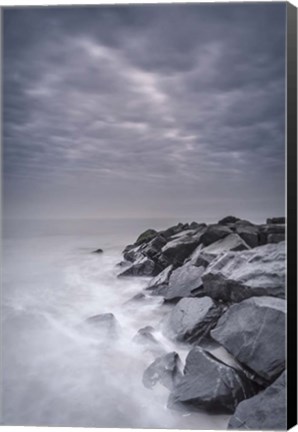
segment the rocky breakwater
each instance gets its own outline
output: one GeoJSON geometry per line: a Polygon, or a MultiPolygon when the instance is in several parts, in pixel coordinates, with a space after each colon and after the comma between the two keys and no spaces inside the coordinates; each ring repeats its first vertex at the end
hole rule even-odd
{"type": "Polygon", "coordinates": [[[156,355],[155,359],[144,372],[143,382],[152,392],[157,384],[165,386],[169,390],[168,408],[182,411],[203,410],[215,413],[229,413],[231,417],[227,428],[235,429],[286,429],[285,384],[286,377],[285,364],[285,319],[286,311],[285,288],[285,218],[272,218],[259,225],[229,215],[217,223],[208,225],[204,223],[179,224],[162,231],[150,229],[141,234],[135,243],[125,248],[118,278],[148,276],[148,286],[139,298],[137,308],[141,307],[142,299],[159,295],[170,311],[152,328],[140,329],[138,339],[142,338],[142,343],[157,344],[151,333],[163,335],[159,341],[167,341],[156,355]]]}

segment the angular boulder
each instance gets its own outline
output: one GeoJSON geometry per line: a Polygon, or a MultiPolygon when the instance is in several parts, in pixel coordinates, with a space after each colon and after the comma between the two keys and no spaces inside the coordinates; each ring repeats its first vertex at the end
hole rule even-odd
{"type": "Polygon", "coordinates": [[[258,246],[259,244],[259,229],[257,226],[244,224],[238,224],[240,225],[236,225],[236,232],[244,241],[249,247],[254,248],[258,246]]]}
{"type": "Polygon", "coordinates": [[[179,356],[176,352],[172,352],[157,358],[144,372],[143,377],[143,383],[146,388],[153,388],[158,382],[170,390],[173,388],[176,383],[182,376],[181,369],[181,362],[179,356]]]}
{"type": "Polygon", "coordinates": [[[221,239],[215,242],[204,248],[202,252],[208,255],[217,255],[227,251],[239,251],[246,250],[250,249],[250,248],[246,242],[237,234],[236,233],[232,233],[221,239]]]}
{"type": "Polygon", "coordinates": [[[236,407],[242,400],[254,396],[259,388],[252,382],[240,371],[238,371],[222,362],[217,359],[208,352],[199,347],[194,347],[189,353],[186,359],[186,363],[183,376],[175,386],[171,395],[171,404],[182,403],[188,403],[202,409],[230,412],[234,412],[236,407]]]}
{"type": "Polygon", "coordinates": [[[171,273],[168,284],[164,296],[165,300],[172,300],[181,298],[186,297],[195,296],[199,293],[202,286],[202,281],[201,277],[204,271],[205,271],[204,267],[196,267],[190,263],[186,263],[186,264],[176,269],[171,273]]]}
{"type": "Polygon", "coordinates": [[[173,270],[173,265],[171,265],[166,268],[160,273],[155,277],[151,279],[147,288],[145,289],[148,290],[152,290],[156,289],[161,286],[166,285],[167,285],[168,282],[171,274],[173,270]]]}
{"type": "Polygon", "coordinates": [[[178,223],[178,224],[160,232],[166,239],[168,239],[174,235],[175,235],[185,230],[189,229],[189,225],[188,224],[178,223]]]}
{"type": "Polygon", "coordinates": [[[144,243],[148,242],[151,240],[158,234],[156,230],[152,229],[149,229],[147,230],[141,234],[140,235],[137,239],[135,243],[135,245],[140,245],[144,243]]]}
{"type": "Polygon", "coordinates": [[[285,298],[285,245],[283,241],[277,244],[270,244],[252,249],[247,251],[235,252],[228,252],[220,256],[213,260],[206,270],[202,277],[205,294],[217,300],[222,300],[228,302],[238,302],[253,296],[273,296],[281,298],[285,298]]]}
{"type": "Polygon", "coordinates": [[[153,260],[146,257],[142,257],[136,261],[129,267],[119,274],[118,277],[137,276],[154,276],[158,274],[160,270],[160,269],[153,260]]]}
{"type": "Polygon", "coordinates": [[[192,342],[196,341],[198,343],[202,337],[208,335],[210,331],[216,324],[222,312],[222,307],[217,306],[211,298],[207,297],[200,298],[184,298],[180,300],[166,318],[163,327],[163,333],[171,339],[181,341],[192,342]]]}
{"type": "Polygon", "coordinates": [[[162,249],[162,259],[169,264],[182,265],[186,258],[188,258],[197,247],[201,241],[201,238],[204,232],[205,226],[194,233],[186,233],[186,234],[168,242],[162,249]]]}
{"type": "Polygon", "coordinates": [[[271,382],[285,369],[285,335],[286,325],[285,320],[286,304],[285,300],[272,297],[252,297],[230,307],[218,321],[216,326],[211,332],[211,336],[219,343],[242,364],[250,369],[265,380],[271,382]]]}
{"type": "Polygon", "coordinates": [[[231,418],[228,425],[228,429],[245,430],[287,430],[286,405],[286,371],[279,376],[277,380],[263,391],[253,397],[243,401],[238,405],[235,412],[231,418]]]}
{"type": "Polygon", "coordinates": [[[219,221],[218,222],[219,225],[233,224],[240,220],[239,218],[232,216],[228,216],[224,218],[219,221]]]}
{"type": "Polygon", "coordinates": [[[232,233],[231,229],[223,225],[217,224],[212,224],[214,225],[209,225],[201,237],[201,241],[200,241],[204,246],[208,246],[213,243],[221,239],[222,239],[232,233]]]}

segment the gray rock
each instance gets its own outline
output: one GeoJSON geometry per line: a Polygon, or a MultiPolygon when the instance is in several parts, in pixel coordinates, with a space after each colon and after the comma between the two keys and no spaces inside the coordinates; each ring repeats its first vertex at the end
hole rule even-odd
{"type": "Polygon", "coordinates": [[[251,398],[241,402],[237,407],[235,412],[231,418],[228,425],[228,429],[247,430],[287,430],[286,407],[286,394],[285,390],[286,382],[286,372],[284,372],[275,382],[263,391],[251,398]]]}
{"type": "Polygon", "coordinates": [[[158,345],[159,343],[155,338],[152,333],[154,330],[154,328],[150,326],[146,326],[146,327],[139,329],[136,335],[134,336],[133,341],[140,344],[151,344],[158,345]]]}
{"type": "Polygon", "coordinates": [[[150,258],[154,258],[161,250],[163,246],[167,243],[166,239],[162,236],[158,234],[152,240],[145,244],[141,246],[140,251],[144,255],[150,258]]]}
{"type": "Polygon", "coordinates": [[[235,252],[228,252],[218,257],[212,261],[202,276],[205,294],[215,299],[230,302],[238,302],[253,296],[262,296],[266,295],[284,298],[285,294],[285,245],[283,241],[277,244],[270,244],[252,249],[247,251],[235,252]]]}
{"type": "Polygon", "coordinates": [[[232,216],[228,216],[222,219],[217,223],[220,225],[224,225],[232,223],[235,223],[240,220],[239,218],[232,216]]]}
{"type": "Polygon", "coordinates": [[[213,255],[213,256],[223,253],[221,252],[232,251],[239,251],[251,249],[250,248],[246,243],[238,234],[234,233],[232,233],[221,239],[215,242],[204,248],[202,252],[203,252],[208,255],[213,255]]]}
{"type": "Polygon", "coordinates": [[[171,265],[166,268],[160,273],[155,277],[151,279],[147,288],[145,289],[149,290],[153,290],[159,287],[167,284],[169,280],[171,274],[173,270],[173,265],[171,265]]]}
{"type": "Polygon", "coordinates": [[[185,261],[185,259],[189,257],[199,244],[201,242],[201,238],[205,230],[205,226],[193,234],[187,233],[186,234],[168,242],[162,249],[162,256],[163,260],[169,264],[180,265],[185,261]]]}
{"type": "Polygon", "coordinates": [[[233,368],[218,360],[208,352],[199,347],[194,347],[188,354],[184,371],[184,375],[175,386],[171,396],[171,403],[188,403],[200,408],[211,410],[233,412],[240,401],[252,396],[257,392],[258,388],[255,384],[248,380],[241,371],[237,371],[233,368]]]}
{"type": "Polygon", "coordinates": [[[159,273],[159,268],[157,268],[156,263],[152,260],[146,257],[142,257],[125,270],[118,275],[118,277],[137,276],[154,276],[159,273]]]}
{"type": "Polygon", "coordinates": [[[91,317],[85,320],[79,327],[83,330],[95,332],[100,336],[107,337],[111,337],[113,338],[117,336],[120,327],[118,322],[115,317],[113,313],[103,313],[91,317]]]}
{"type": "Polygon", "coordinates": [[[201,241],[200,242],[205,246],[207,246],[223,238],[232,233],[232,230],[224,225],[215,224],[213,225],[209,225],[201,237],[201,241]]]}
{"type": "Polygon", "coordinates": [[[150,241],[151,240],[158,234],[156,230],[152,229],[148,229],[140,235],[137,239],[135,243],[135,245],[139,245],[150,241]]]}
{"type": "Polygon", "coordinates": [[[219,320],[216,326],[211,332],[211,336],[219,343],[241,363],[269,382],[271,382],[285,369],[285,318],[286,304],[285,300],[272,297],[253,297],[230,307],[219,320]]]}
{"type": "Polygon", "coordinates": [[[285,241],[285,234],[279,233],[275,234],[268,234],[267,241],[269,243],[277,243],[285,241]]]}
{"type": "Polygon", "coordinates": [[[189,261],[192,264],[198,267],[200,267],[202,266],[206,268],[215,257],[213,254],[206,254],[203,249],[203,245],[201,243],[195,250],[192,254],[187,262],[189,261]]]}
{"type": "Polygon", "coordinates": [[[187,263],[181,267],[179,267],[172,272],[170,276],[168,286],[164,295],[165,300],[170,300],[197,295],[198,292],[202,286],[202,281],[201,276],[205,270],[204,267],[197,267],[189,263],[187,263]]]}
{"type": "Polygon", "coordinates": [[[125,260],[129,262],[133,262],[139,259],[143,256],[140,252],[140,246],[137,246],[129,245],[124,249],[123,254],[123,256],[125,260]]]}
{"type": "Polygon", "coordinates": [[[179,341],[196,342],[198,343],[202,337],[208,335],[210,331],[216,324],[222,312],[222,308],[216,305],[212,299],[208,297],[204,297],[200,298],[184,298],[180,300],[166,318],[163,327],[163,333],[171,339],[175,339],[179,341]]]}
{"type": "Polygon", "coordinates": [[[236,226],[236,232],[246,243],[246,244],[252,248],[257,247],[259,244],[259,229],[257,226],[249,225],[240,225],[240,224],[236,226]]]}
{"type": "Polygon", "coordinates": [[[180,370],[181,366],[180,358],[176,352],[172,352],[157,358],[144,372],[143,377],[143,383],[146,388],[153,388],[158,382],[167,388],[171,390],[178,380],[181,378],[182,374],[180,370]]]}
{"type": "Polygon", "coordinates": [[[189,225],[187,224],[178,223],[178,224],[160,232],[160,234],[164,236],[167,240],[168,239],[172,236],[181,232],[187,229],[189,229],[189,225]]]}
{"type": "Polygon", "coordinates": [[[98,250],[94,250],[93,253],[100,254],[104,253],[103,252],[103,250],[101,249],[96,249],[98,250]]]}
{"type": "Polygon", "coordinates": [[[285,224],[286,222],[286,218],[284,217],[276,217],[274,218],[268,218],[266,222],[268,225],[273,224],[285,224]]]}

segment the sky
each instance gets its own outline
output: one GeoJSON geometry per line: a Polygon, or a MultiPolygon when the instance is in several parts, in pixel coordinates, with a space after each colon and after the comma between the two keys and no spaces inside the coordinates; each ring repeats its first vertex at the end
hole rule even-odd
{"type": "Polygon", "coordinates": [[[271,216],[285,215],[285,33],[286,3],[202,4],[172,4],[70,7],[5,8],[3,15],[3,213],[5,218],[160,218],[175,217],[190,221],[222,217],[230,214],[260,222],[271,216]]]}

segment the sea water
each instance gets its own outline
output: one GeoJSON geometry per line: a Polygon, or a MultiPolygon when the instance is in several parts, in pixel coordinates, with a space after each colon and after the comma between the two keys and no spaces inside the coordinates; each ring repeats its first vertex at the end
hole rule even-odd
{"type": "Polygon", "coordinates": [[[69,220],[43,221],[23,220],[5,221],[3,225],[2,256],[2,299],[1,303],[2,321],[2,424],[11,425],[105,427],[195,429],[226,429],[229,415],[212,415],[202,412],[183,412],[167,409],[169,391],[159,384],[153,389],[146,389],[141,380],[145,369],[157,357],[155,353],[136,343],[133,339],[139,329],[148,325],[156,329],[154,335],[167,351],[177,351],[183,361],[190,348],[176,345],[164,338],[158,327],[172,306],[163,304],[162,297],[155,297],[136,302],[129,300],[135,295],[144,290],[148,284],[148,278],[116,278],[121,269],[117,265],[122,259],[121,252],[126,245],[134,242],[139,234],[147,228],[163,229],[178,222],[174,220],[69,220]],[[96,330],[81,332],[82,324],[88,318],[101,313],[113,313],[119,325],[119,337],[111,337],[104,344],[96,330]],[[102,254],[92,254],[98,248],[105,250],[102,254]]]}

